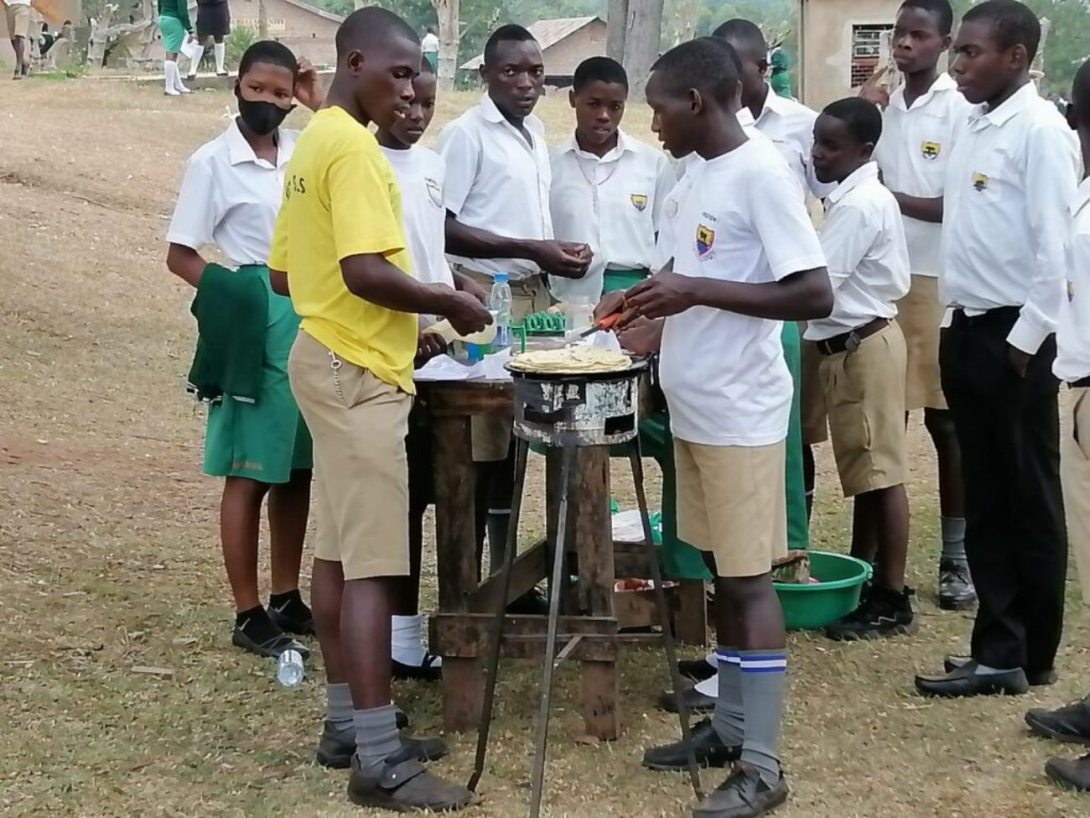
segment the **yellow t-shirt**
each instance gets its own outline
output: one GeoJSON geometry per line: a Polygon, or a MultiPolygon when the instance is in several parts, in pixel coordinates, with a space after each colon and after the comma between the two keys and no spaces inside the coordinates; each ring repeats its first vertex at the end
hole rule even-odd
{"type": "Polygon", "coordinates": [[[411,268],[403,228],[400,192],[393,172],[371,132],[340,108],[334,107],[318,111],[300,137],[286,171],[285,190],[268,261],[270,268],[286,272],[293,306],[300,316],[302,329],[343,359],[371,371],[377,377],[409,393],[413,393],[413,362],[417,346],[417,316],[380,307],[350,293],[343,279],[339,261],[354,255],[381,254],[409,275],[411,268]]]}

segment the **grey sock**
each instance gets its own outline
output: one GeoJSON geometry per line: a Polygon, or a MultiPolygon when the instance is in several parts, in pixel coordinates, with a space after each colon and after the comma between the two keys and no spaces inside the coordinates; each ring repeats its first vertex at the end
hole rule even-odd
{"type": "Polygon", "coordinates": [[[353,707],[350,690],[347,683],[326,684],[327,710],[326,720],[330,722],[337,731],[345,731],[354,729],[353,718],[353,707]]]}
{"type": "Polygon", "coordinates": [[[779,780],[781,773],[779,747],[786,688],[786,650],[768,651],[739,651],[742,698],[744,714],[744,734],[741,761],[756,768],[767,785],[773,785],[779,780]]]}
{"type": "Polygon", "coordinates": [[[942,544],[942,552],[941,559],[965,563],[966,559],[964,539],[965,539],[966,522],[964,518],[940,517],[942,544]]]}
{"type": "Polygon", "coordinates": [[[401,747],[400,739],[396,724],[396,709],[393,703],[382,707],[353,711],[353,718],[356,734],[356,756],[360,770],[365,776],[377,778],[381,772],[384,760],[399,751],[401,747]]]}
{"type": "Polygon", "coordinates": [[[735,648],[719,647],[717,652],[718,662],[718,692],[712,721],[713,727],[724,744],[730,747],[742,746],[745,726],[742,692],[742,675],[738,653],[735,648]]]}

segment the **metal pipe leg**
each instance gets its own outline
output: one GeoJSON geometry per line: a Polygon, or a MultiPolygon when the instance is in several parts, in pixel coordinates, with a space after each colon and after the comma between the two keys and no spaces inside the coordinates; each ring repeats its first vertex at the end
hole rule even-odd
{"type": "Polygon", "coordinates": [[[702,799],[704,794],[701,787],[694,749],[690,736],[690,716],[688,706],[680,695],[683,683],[677,666],[677,656],[669,608],[666,599],[659,559],[659,549],[654,543],[645,491],[640,444],[638,438],[632,444],[630,461],[645,542],[648,549],[651,577],[654,583],[654,591],[673,691],[677,699],[682,738],[688,749],[687,760],[691,784],[697,798],[702,799]]]}
{"type": "Polygon", "coordinates": [[[573,448],[563,448],[560,475],[560,492],[557,511],[558,515],[550,589],[550,600],[540,709],[536,736],[530,812],[530,818],[538,818],[542,799],[546,749],[547,745],[553,676],[556,663],[556,649],[560,598],[563,586],[562,579],[566,564],[566,549],[569,493],[574,461],[578,451],[573,448]]]}
{"type": "Polygon", "coordinates": [[[516,555],[521,504],[524,488],[529,447],[528,442],[515,438],[515,474],[510,521],[501,572],[501,589],[495,619],[494,633],[489,655],[474,769],[467,786],[470,791],[474,791],[483,773],[486,757],[503,637],[512,566],[516,555]]]}

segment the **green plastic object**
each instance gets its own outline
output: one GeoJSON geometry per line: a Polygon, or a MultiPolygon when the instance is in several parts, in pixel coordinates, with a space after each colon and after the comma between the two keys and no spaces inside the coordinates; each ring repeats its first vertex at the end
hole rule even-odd
{"type": "Polygon", "coordinates": [[[785,624],[788,630],[808,630],[824,628],[858,608],[862,586],[872,573],[872,567],[862,560],[846,555],[828,552],[809,551],[811,577],[819,580],[819,584],[773,583],[783,610],[785,624]]]}
{"type": "Polygon", "coordinates": [[[563,335],[566,330],[565,316],[561,313],[551,313],[542,311],[530,314],[524,317],[520,325],[527,336],[558,335],[563,335]]]}

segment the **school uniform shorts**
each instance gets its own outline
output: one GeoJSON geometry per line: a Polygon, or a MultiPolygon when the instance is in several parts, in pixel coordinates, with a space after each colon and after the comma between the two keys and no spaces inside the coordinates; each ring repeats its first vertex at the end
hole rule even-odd
{"type": "MultiPolygon", "coordinates": [[[[510,418],[476,417],[471,418],[473,462],[492,462],[505,460],[508,455],[512,432],[513,422],[510,418]]],[[[551,301],[543,276],[538,275],[530,278],[509,282],[512,290],[512,321],[518,322],[530,314],[548,309],[551,301]]],[[[457,271],[471,278],[487,290],[492,288],[493,278],[456,264],[457,271]]]]}
{"type": "Polygon", "coordinates": [[[820,366],[820,374],[825,396],[833,449],[844,495],[848,497],[905,483],[907,453],[904,408],[906,354],[905,341],[899,325],[892,321],[887,327],[862,340],[857,349],[823,357],[820,366]]]}
{"type": "MultiPolygon", "coordinates": [[[[801,368],[798,386],[800,394],[800,411],[802,435],[803,446],[817,445],[828,440],[828,423],[824,392],[819,371],[822,357],[815,342],[805,340],[801,341],[800,353],[801,357],[801,368]]],[[[800,336],[805,330],[805,324],[800,322],[799,328],[800,336]]]]}
{"type": "Polygon", "coordinates": [[[408,472],[405,442],[412,397],[366,370],[341,358],[301,330],[289,358],[289,375],[297,403],[312,433],[317,504],[316,559],[342,563],[345,580],[409,574],[408,519],[408,472]]]}
{"type": "Polygon", "coordinates": [[[946,410],[948,406],[942,392],[939,364],[939,349],[940,329],[945,313],[945,308],[939,298],[937,277],[912,275],[910,292],[897,304],[898,313],[897,320],[903,333],[907,351],[906,385],[905,394],[906,400],[905,411],[911,411],[926,408],[946,410]]]}
{"type": "Polygon", "coordinates": [[[27,4],[19,4],[17,5],[6,5],[6,21],[10,39],[28,37],[31,12],[31,6],[27,4]]]}
{"type": "Polygon", "coordinates": [[[1090,604],[1090,388],[1072,388],[1070,396],[1069,408],[1065,413],[1061,442],[1061,479],[1069,542],[1074,553],[1080,579],[1084,603],[1090,604]]]}
{"type": "Polygon", "coordinates": [[[770,573],[774,561],[787,555],[785,471],[786,441],[759,447],[702,445],[674,438],[674,446],[677,498],[677,538],[714,555],[718,577],[750,577],[770,573]]]}

